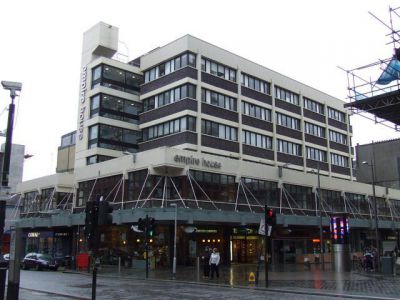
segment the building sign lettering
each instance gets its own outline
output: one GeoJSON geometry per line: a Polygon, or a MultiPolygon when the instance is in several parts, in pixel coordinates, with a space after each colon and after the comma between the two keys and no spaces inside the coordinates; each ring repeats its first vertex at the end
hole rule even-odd
{"type": "Polygon", "coordinates": [[[85,102],[86,98],[87,80],[87,68],[85,65],[82,69],[81,79],[80,88],[80,100],[79,123],[79,127],[78,131],[79,135],[79,140],[83,140],[84,124],[85,113],[86,107],[85,102]]]}
{"type": "Polygon", "coordinates": [[[192,156],[176,155],[174,157],[174,161],[178,163],[182,163],[186,165],[203,166],[203,167],[219,169],[221,168],[221,163],[216,161],[213,161],[202,158],[197,158],[192,156]]]}
{"type": "Polygon", "coordinates": [[[29,232],[28,234],[28,238],[36,238],[40,236],[40,233],[38,232],[29,232]]]}

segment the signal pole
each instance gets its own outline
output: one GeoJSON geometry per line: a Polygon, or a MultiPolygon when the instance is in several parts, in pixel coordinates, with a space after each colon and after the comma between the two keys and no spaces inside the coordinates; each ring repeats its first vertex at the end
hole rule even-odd
{"type": "Polygon", "coordinates": [[[264,214],[265,220],[265,236],[264,234],[265,248],[264,258],[265,264],[265,286],[268,287],[269,276],[268,271],[268,250],[267,246],[269,245],[269,239],[268,234],[269,228],[267,215],[268,213],[268,208],[266,204],[265,207],[265,216],[264,214]]]}
{"type": "Polygon", "coordinates": [[[145,226],[145,245],[146,263],[146,279],[148,279],[149,272],[148,259],[148,240],[149,222],[149,218],[147,214],[146,213],[145,226]]]}

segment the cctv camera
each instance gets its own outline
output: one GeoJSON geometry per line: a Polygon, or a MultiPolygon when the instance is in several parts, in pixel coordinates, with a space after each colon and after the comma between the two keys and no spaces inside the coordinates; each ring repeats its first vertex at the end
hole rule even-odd
{"type": "Polygon", "coordinates": [[[4,89],[17,91],[21,91],[22,87],[22,83],[18,82],[5,81],[1,81],[1,83],[4,89]]]}

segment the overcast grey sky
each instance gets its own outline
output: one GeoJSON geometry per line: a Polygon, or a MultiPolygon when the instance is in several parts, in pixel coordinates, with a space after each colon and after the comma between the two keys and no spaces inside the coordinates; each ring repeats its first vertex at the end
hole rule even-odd
{"type": "MultiPolygon", "coordinates": [[[[101,20],[120,28],[120,40],[129,46],[129,55],[131,59],[189,33],[193,35],[297,80],[345,101],[347,94],[347,76],[337,66],[349,69],[391,56],[392,48],[386,35],[388,30],[369,15],[368,10],[389,23],[389,6],[400,7],[400,1],[372,0],[249,1],[222,0],[182,1],[173,0],[147,1],[43,1],[39,0],[31,1],[6,0],[2,3],[0,11],[0,80],[22,81],[24,87],[21,96],[17,101],[18,106],[14,136],[14,142],[26,145],[26,152],[35,156],[25,162],[24,180],[55,173],[57,150],[62,135],[76,129],[81,50],[83,32],[101,20]]],[[[354,129],[353,144],[400,137],[397,132],[354,116],[352,122],[354,129]]],[[[9,94],[0,89],[0,130],[6,128],[7,113],[4,109],[9,105],[9,94]]]]}

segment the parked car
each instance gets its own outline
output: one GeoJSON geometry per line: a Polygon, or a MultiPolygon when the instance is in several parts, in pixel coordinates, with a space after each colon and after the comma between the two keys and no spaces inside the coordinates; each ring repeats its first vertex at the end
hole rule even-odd
{"type": "Polygon", "coordinates": [[[8,268],[9,264],[9,254],[7,253],[8,254],[0,255],[0,267],[3,267],[8,268]]]}
{"type": "Polygon", "coordinates": [[[58,267],[58,263],[51,256],[47,254],[35,253],[28,253],[23,259],[21,264],[21,268],[25,270],[27,269],[31,269],[32,268],[39,271],[40,270],[44,270],[44,269],[57,271],[58,267]]]}

